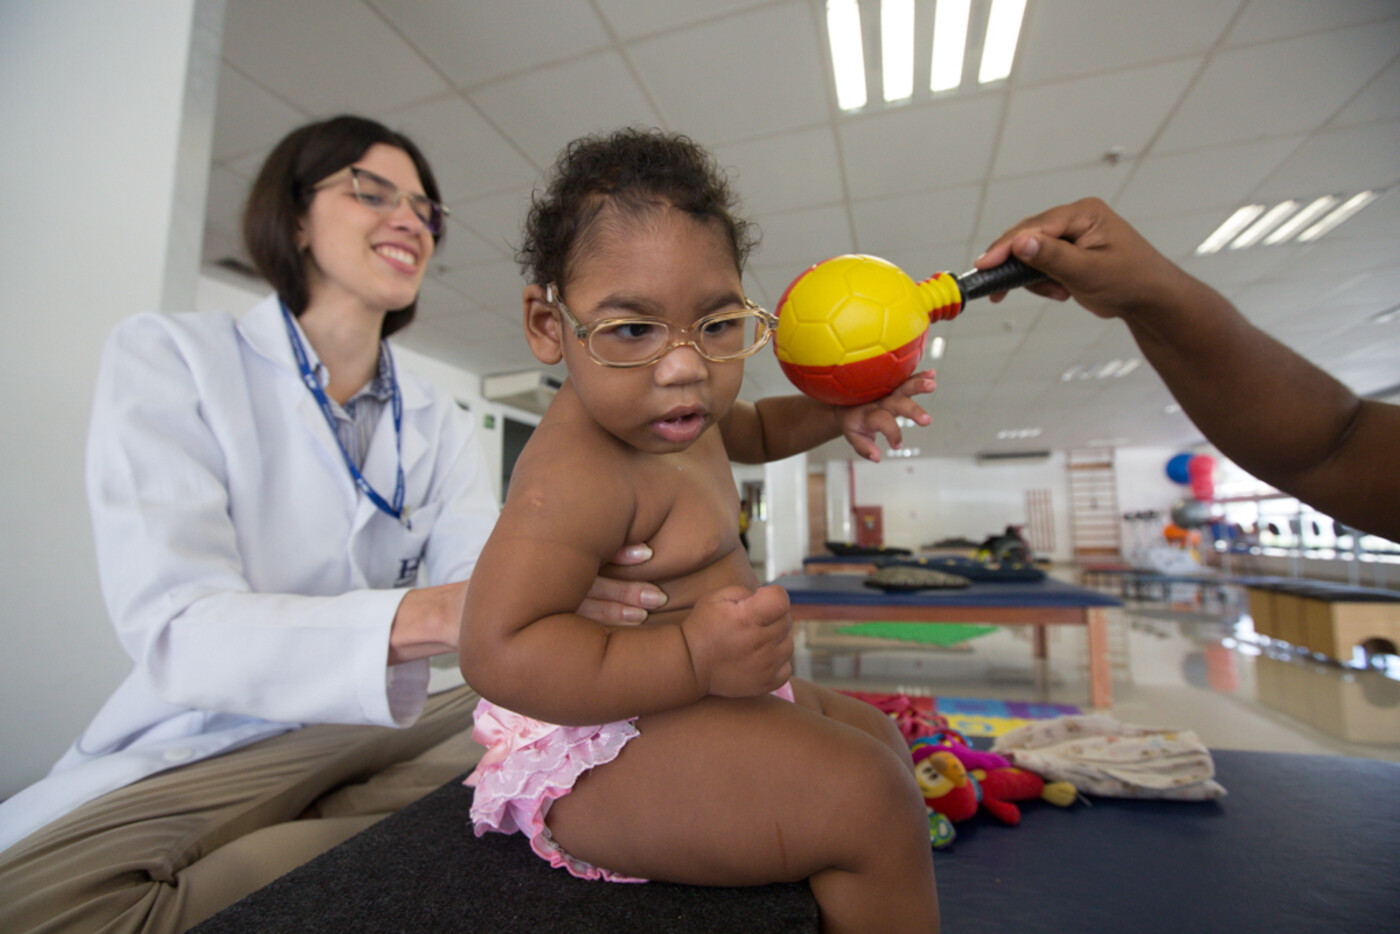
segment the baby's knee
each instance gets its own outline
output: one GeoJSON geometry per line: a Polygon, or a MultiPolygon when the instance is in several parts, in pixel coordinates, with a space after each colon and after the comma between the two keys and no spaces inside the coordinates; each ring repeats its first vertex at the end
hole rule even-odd
{"type": "Polygon", "coordinates": [[[834,778],[847,808],[864,827],[901,825],[912,819],[923,821],[925,813],[922,796],[910,770],[897,753],[876,737],[864,737],[840,763],[833,763],[834,778]]]}

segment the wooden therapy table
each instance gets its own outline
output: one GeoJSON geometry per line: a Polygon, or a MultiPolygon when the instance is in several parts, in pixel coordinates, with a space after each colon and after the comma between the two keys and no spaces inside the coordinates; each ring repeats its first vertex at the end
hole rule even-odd
{"type": "Polygon", "coordinates": [[[788,590],[792,604],[792,615],[795,621],[833,621],[963,622],[1033,626],[1033,655],[1039,660],[1047,657],[1046,627],[1054,625],[1084,626],[1087,632],[1091,706],[1108,709],[1112,700],[1105,608],[1123,605],[1120,600],[1100,592],[1050,579],[1033,582],[975,582],[966,588],[891,592],[865,586],[863,576],[836,574],[783,576],[774,582],[788,590]]]}

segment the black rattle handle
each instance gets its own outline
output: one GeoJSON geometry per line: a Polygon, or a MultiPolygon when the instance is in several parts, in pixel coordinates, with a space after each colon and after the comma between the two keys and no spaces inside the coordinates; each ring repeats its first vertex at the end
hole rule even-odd
{"type": "Polygon", "coordinates": [[[998,266],[984,270],[974,269],[955,277],[964,302],[998,292],[1006,291],[1040,282],[1047,278],[1044,274],[1013,257],[998,266]]]}

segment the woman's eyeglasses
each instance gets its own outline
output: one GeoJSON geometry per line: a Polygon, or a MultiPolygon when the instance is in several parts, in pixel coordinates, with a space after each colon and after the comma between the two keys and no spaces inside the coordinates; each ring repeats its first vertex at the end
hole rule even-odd
{"type": "Polygon", "coordinates": [[[407,200],[412,211],[420,219],[431,235],[435,237],[442,235],[449,211],[445,206],[421,194],[401,191],[390,181],[368,170],[352,165],[327,177],[314,187],[318,190],[336,182],[346,173],[350,176],[354,197],[362,204],[386,216],[396,210],[402,201],[407,200]]]}
{"type": "Polygon", "coordinates": [[[737,308],[704,316],[687,328],[681,328],[662,318],[643,316],[605,318],[583,325],[562,302],[555,284],[551,283],[546,287],[546,300],[566,317],[576,338],[582,343],[593,360],[603,366],[621,368],[645,366],[657,362],[674,348],[684,344],[692,347],[704,358],[714,362],[724,362],[745,358],[756,352],[768,342],[777,324],[775,316],[746,298],[737,308]]]}

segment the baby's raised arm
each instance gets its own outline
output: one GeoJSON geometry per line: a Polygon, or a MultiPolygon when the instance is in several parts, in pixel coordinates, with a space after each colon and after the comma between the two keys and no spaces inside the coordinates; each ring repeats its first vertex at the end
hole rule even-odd
{"type": "Polygon", "coordinates": [[[503,513],[481,554],[468,592],[460,639],[460,668],[469,684],[495,703],[536,719],[567,725],[596,724],[684,706],[710,694],[750,697],[776,689],[790,677],[792,645],[786,594],[779,588],[726,587],[699,600],[682,622],[628,627],[603,625],[574,612],[602,565],[624,542],[636,508],[630,481],[602,470],[581,483],[578,460],[542,464],[547,458],[532,458],[518,467],[503,513]]]}
{"type": "Polygon", "coordinates": [[[897,418],[903,416],[922,426],[930,425],[932,418],[912,397],[934,390],[936,384],[934,371],[916,372],[888,396],[870,403],[853,406],[835,406],[801,395],[767,397],[755,403],[738,400],[720,423],[726,451],[732,460],[742,463],[762,463],[779,460],[810,450],[827,441],[844,436],[858,455],[878,463],[881,457],[876,441],[882,434],[892,449],[902,444],[902,433],[897,418]]]}

